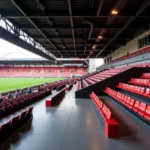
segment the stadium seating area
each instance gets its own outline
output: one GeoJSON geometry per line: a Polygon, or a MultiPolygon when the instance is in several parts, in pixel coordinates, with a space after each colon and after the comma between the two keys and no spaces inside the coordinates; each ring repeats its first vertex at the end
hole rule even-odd
{"type": "MultiPolygon", "coordinates": [[[[146,63],[144,64],[138,64],[130,66],[128,66],[117,68],[111,68],[113,69],[106,70],[99,72],[94,72],[94,73],[89,75],[85,75],[81,82],[82,82],[81,88],[79,89],[87,87],[101,81],[113,76],[118,74],[131,68],[136,67],[149,67],[150,65],[150,63],[146,63]]],[[[142,74],[141,79],[131,79],[130,83],[132,82],[143,85],[145,84],[146,86],[148,82],[150,85],[150,80],[147,78],[150,78],[150,73],[143,73],[143,76],[142,74]],[[146,79],[143,78],[147,77],[146,78],[146,79]]]]}
{"type": "Polygon", "coordinates": [[[106,88],[106,90],[104,92],[108,94],[108,95],[112,97],[117,101],[123,105],[123,106],[128,108],[132,112],[136,113],[136,115],[138,115],[144,119],[149,123],[150,119],[150,104],[147,103],[142,101],[143,100],[137,100],[129,96],[127,96],[127,95],[117,91],[110,88],[106,88]]]}
{"type": "Polygon", "coordinates": [[[64,77],[62,78],[72,77],[74,75],[82,75],[86,74],[86,68],[82,67],[1,67],[0,70],[0,77],[64,77]]]}
{"type": "MultiPolygon", "coordinates": [[[[51,83],[38,86],[37,85],[34,89],[33,87],[33,92],[31,93],[25,93],[20,95],[20,94],[15,98],[7,99],[7,96],[5,95],[3,95],[3,100],[0,104],[0,117],[3,117],[19,109],[23,108],[28,105],[33,104],[31,103],[35,102],[48,95],[51,94],[52,89],[55,89],[59,87],[63,87],[58,89],[60,90],[65,87],[67,83],[71,84],[72,83],[73,85],[74,80],[75,79],[71,78],[67,80],[63,80],[51,83]]],[[[14,91],[10,93],[13,95],[16,91],[14,91]]]]}
{"type": "Polygon", "coordinates": [[[102,66],[110,64],[121,61],[127,59],[140,55],[147,53],[149,53],[150,51],[150,46],[147,47],[132,53],[126,56],[120,57],[111,61],[111,62],[106,63],[103,65],[102,66]]]}

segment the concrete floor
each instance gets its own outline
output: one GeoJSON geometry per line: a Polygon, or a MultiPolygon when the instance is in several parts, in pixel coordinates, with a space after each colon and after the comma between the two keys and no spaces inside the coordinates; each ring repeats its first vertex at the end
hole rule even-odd
{"type": "MultiPolygon", "coordinates": [[[[14,150],[136,150],[150,150],[149,143],[145,146],[143,140],[138,137],[134,138],[130,135],[125,137],[121,137],[118,139],[109,139],[105,136],[104,131],[104,125],[103,120],[98,113],[93,103],[90,99],[75,99],[75,95],[74,93],[77,88],[77,85],[75,85],[70,92],[67,93],[64,98],[58,106],[50,108],[45,108],[45,99],[42,100],[34,104],[33,119],[31,123],[28,123],[11,135],[5,142],[0,145],[0,150],[9,150],[7,149],[14,150]]],[[[141,133],[145,135],[143,127],[141,133]]],[[[124,112],[128,116],[133,117],[133,116],[124,112]]],[[[147,132],[147,138],[149,135],[147,132]]],[[[137,126],[139,124],[134,124],[137,126]]]]}

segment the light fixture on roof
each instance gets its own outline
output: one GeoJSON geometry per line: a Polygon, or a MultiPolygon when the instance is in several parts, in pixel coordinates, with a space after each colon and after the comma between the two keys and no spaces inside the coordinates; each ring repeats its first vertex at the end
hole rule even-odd
{"type": "Polygon", "coordinates": [[[90,54],[93,54],[93,52],[90,52],[90,54]]]}
{"type": "Polygon", "coordinates": [[[98,38],[98,39],[102,39],[104,37],[99,35],[98,38]]]}
{"type": "Polygon", "coordinates": [[[92,49],[96,49],[96,45],[94,45],[93,44],[92,49]]]}
{"type": "Polygon", "coordinates": [[[113,15],[117,15],[118,13],[119,12],[115,9],[113,9],[111,13],[113,15]]]}

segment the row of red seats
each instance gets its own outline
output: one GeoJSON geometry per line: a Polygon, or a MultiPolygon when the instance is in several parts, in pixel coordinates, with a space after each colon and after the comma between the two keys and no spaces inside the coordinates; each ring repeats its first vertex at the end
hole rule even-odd
{"type": "Polygon", "coordinates": [[[132,79],[128,82],[130,83],[144,86],[150,86],[150,79],[144,79],[134,78],[130,78],[132,79]]]}
{"type": "Polygon", "coordinates": [[[143,73],[141,77],[142,78],[150,79],[150,73],[143,73]]]}
{"type": "Polygon", "coordinates": [[[95,84],[96,82],[88,78],[84,79],[89,83],[91,84],[95,84]]]}
{"type": "Polygon", "coordinates": [[[85,79],[83,79],[83,82],[82,80],[84,87],[90,86],[89,85],[85,79]]]}
{"type": "Polygon", "coordinates": [[[116,91],[109,88],[107,88],[103,91],[112,97],[116,100],[121,103],[125,106],[132,110],[133,111],[137,113],[146,120],[149,121],[150,121],[150,105],[145,104],[147,103],[141,102],[130,97],[126,95],[116,91]]]}
{"type": "Polygon", "coordinates": [[[92,100],[100,113],[102,116],[105,122],[105,135],[106,133],[107,137],[112,138],[117,138],[119,135],[119,124],[114,118],[112,115],[112,113],[110,109],[102,102],[102,99],[101,101],[93,91],[90,95],[89,95],[92,100]]]}
{"type": "Polygon", "coordinates": [[[94,92],[93,91],[90,95],[91,98],[97,108],[105,120],[110,119],[114,118],[113,117],[111,112],[109,108],[98,98],[94,92]]]}
{"type": "Polygon", "coordinates": [[[42,98],[50,94],[51,92],[51,91],[49,88],[48,90],[37,92],[36,92],[29,94],[24,94],[15,98],[8,100],[2,101],[0,104],[0,117],[4,117],[4,116],[14,112],[14,111],[18,111],[16,110],[23,108],[28,105],[29,105],[34,102],[41,99],[42,98]]]}
{"type": "Polygon", "coordinates": [[[101,80],[97,78],[89,77],[88,79],[92,80],[96,82],[99,82],[101,80]]]}
{"type": "Polygon", "coordinates": [[[24,123],[31,119],[32,119],[33,115],[32,114],[33,107],[32,107],[27,110],[23,112],[17,116],[11,119],[11,120],[4,124],[0,126],[0,142],[1,142],[6,139],[9,135],[17,129],[21,127],[24,123]]]}
{"type": "Polygon", "coordinates": [[[134,93],[141,95],[145,97],[150,98],[150,88],[141,87],[133,85],[131,85],[123,83],[119,83],[117,86],[117,87],[131,92],[134,93]]]}

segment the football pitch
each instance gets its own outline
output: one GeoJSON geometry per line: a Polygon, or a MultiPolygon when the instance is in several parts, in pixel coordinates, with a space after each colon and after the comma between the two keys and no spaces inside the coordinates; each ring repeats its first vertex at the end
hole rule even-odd
{"type": "Polygon", "coordinates": [[[17,89],[21,89],[27,87],[33,86],[35,85],[39,85],[45,83],[53,82],[55,81],[62,80],[62,78],[0,78],[0,93],[9,91],[17,89]]]}

